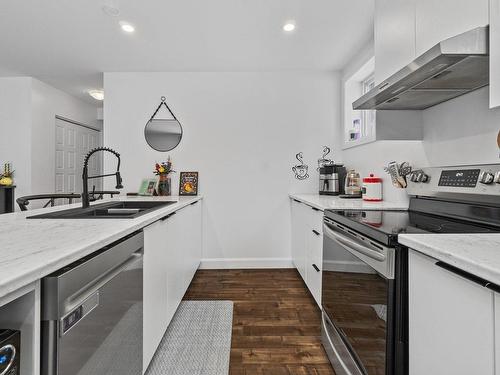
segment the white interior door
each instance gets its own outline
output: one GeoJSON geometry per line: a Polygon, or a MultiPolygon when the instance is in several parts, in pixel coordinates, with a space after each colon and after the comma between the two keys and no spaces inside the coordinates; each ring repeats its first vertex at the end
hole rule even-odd
{"type": "MultiPolygon", "coordinates": [[[[102,140],[100,131],[59,118],[56,118],[55,145],[55,193],[81,193],[83,189],[82,178],[83,163],[86,155],[93,148],[101,146],[102,140]]],[[[101,174],[102,166],[102,155],[99,153],[93,155],[89,162],[89,176],[101,174]]],[[[102,189],[102,183],[101,179],[95,179],[90,181],[90,191],[94,184],[97,191],[102,189]]],[[[64,201],[57,203],[60,204],[64,203],[64,201]]]]}

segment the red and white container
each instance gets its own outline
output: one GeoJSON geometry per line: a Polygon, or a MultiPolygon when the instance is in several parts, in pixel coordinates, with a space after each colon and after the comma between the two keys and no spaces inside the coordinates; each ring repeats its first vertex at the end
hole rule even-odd
{"type": "Polygon", "coordinates": [[[368,201],[375,202],[382,201],[382,179],[373,175],[375,174],[370,174],[370,176],[363,178],[362,197],[364,201],[368,201]]]}

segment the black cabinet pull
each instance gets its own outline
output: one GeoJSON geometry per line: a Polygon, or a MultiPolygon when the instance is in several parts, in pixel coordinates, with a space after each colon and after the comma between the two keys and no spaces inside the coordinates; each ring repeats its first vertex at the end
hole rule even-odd
{"type": "Polygon", "coordinates": [[[314,207],[310,207],[313,209],[311,210],[318,211],[322,211],[319,209],[314,207]]]}
{"type": "Polygon", "coordinates": [[[319,236],[320,234],[318,231],[314,230],[312,230],[313,233],[319,236]]]}
{"type": "Polygon", "coordinates": [[[178,212],[174,212],[170,214],[169,214],[164,217],[160,219],[160,221],[164,221],[166,220],[177,213],[178,212]]]}
{"type": "Polygon", "coordinates": [[[190,204],[191,205],[195,205],[200,201],[197,201],[190,204]]]}
{"type": "Polygon", "coordinates": [[[312,264],[312,267],[318,272],[320,272],[320,269],[314,264],[312,264]]]}
{"type": "Polygon", "coordinates": [[[292,200],[296,202],[298,203],[301,203],[299,200],[295,199],[292,200]]]}
{"type": "Polygon", "coordinates": [[[477,284],[483,287],[485,287],[493,291],[500,293],[500,286],[496,284],[490,282],[482,278],[465,271],[453,266],[443,262],[439,261],[435,265],[461,277],[477,284]]]}

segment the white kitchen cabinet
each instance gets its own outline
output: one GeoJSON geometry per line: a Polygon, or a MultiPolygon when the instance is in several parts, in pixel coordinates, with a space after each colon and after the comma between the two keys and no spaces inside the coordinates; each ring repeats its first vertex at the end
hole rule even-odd
{"type": "Polygon", "coordinates": [[[375,54],[375,84],[377,85],[401,69],[412,61],[415,57],[415,0],[376,0],[375,5],[375,27],[374,32],[375,54]]]}
{"type": "Polygon", "coordinates": [[[143,370],[147,368],[197,269],[201,261],[202,233],[201,202],[198,201],[164,217],[144,229],[144,327],[143,370]]]}
{"type": "Polygon", "coordinates": [[[500,375],[500,293],[494,293],[494,300],[495,322],[495,334],[494,332],[495,338],[495,368],[496,370],[495,375],[500,375]]]}
{"type": "Polygon", "coordinates": [[[168,232],[165,224],[162,220],[144,228],[144,264],[143,285],[144,289],[143,296],[143,369],[146,369],[154,354],[168,325],[169,321],[167,318],[167,273],[165,272],[168,262],[167,252],[165,250],[164,239],[168,232]]]}
{"type": "Polygon", "coordinates": [[[437,375],[450,374],[459,375],[482,374],[494,374],[494,340],[493,291],[436,265],[435,260],[410,249],[409,260],[409,375],[437,375]]]}
{"type": "Polygon", "coordinates": [[[321,307],[321,289],[322,247],[323,242],[322,231],[323,213],[324,212],[293,199],[291,201],[292,212],[291,216],[292,230],[291,247],[292,245],[292,260],[315,300],[321,307]]]}
{"type": "Polygon", "coordinates": [[[490,108],[492,108],[500,106],[500,0],[490,0],[490,73],[490,83],[489,87],[490,93],[490,108]]]}
{"type": "Polygon", "coordinates": [[[416,35],[416,56],[420,55],[441,41],[480,26],[488,25],[488,0],[416,0],[416,21],[415,25],[416,35]]]}

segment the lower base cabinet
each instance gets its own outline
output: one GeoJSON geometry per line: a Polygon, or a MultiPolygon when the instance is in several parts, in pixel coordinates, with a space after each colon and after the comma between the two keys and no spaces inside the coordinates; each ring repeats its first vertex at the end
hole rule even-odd
{"type": "Polygon", "coordinates": [[[143,373],[145,372],[166,330],[186,291],[201,261],[202,237],[202,223],[201,200],[168,215],[144,229],[144,264],[143,351],[143,373]]]}
{"type": "Polygon", "coordinates": [[[494,315],[494,294],[491,290],[473,282],[439,266],[438,261],[410,249],[409,258],[409,375],[449,375],[495,374],[494,315]]]}
{"type": "Polygon", "coordinates": [[[294,264],[320,308],[321,306],[321,283],[322,253],[323,239],[322,234],[323,212],[320,210],[307,205],[296,200],[291,199],[291,226],[292,234],[291,238],[292,258],[294,264]]]}

